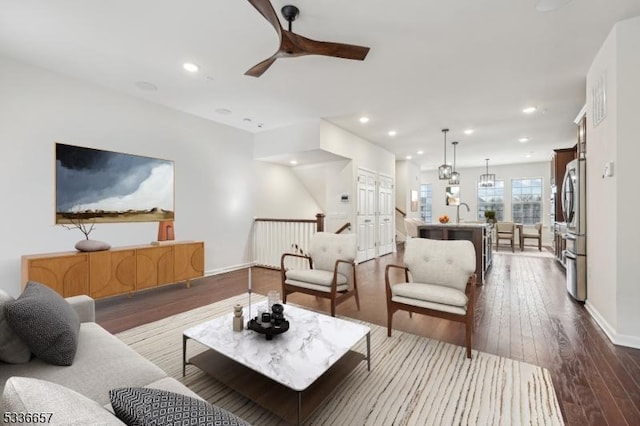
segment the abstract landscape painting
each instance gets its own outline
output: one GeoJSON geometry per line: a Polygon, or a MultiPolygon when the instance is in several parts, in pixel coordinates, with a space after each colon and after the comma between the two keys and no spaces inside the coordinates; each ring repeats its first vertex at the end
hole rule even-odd
{"type": "Polygon", "coordinates": [[[172,161],[63,144],[56,142],[56,224],[69,223],[73,220],[86,220],[98,222],[125,222],[162,221],[174,219],[174,165],[172,161]]]}

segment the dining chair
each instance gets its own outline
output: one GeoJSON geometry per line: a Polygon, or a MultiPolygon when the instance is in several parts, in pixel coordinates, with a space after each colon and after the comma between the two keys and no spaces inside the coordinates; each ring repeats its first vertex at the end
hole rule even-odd
{"type": "Polygon", "coordinates": [[[496,227],[496,251],[498,251],[499,245],[499,240],[509,240],[511,245],[512,252],[514,252],[515,228],[515,223],[511,222],[497,222],[496,227]]]}
{"type": "Polygon", "coordinates": [[[541,251],[542,233],[542,223],[536,223],[535,226],[535,232],[528,232],[525,230],[522,235],[522,239],[523,243],[521,249],[524,250],[524,240],[527,239],[536,239],[538,242],[538,247],[539,251],[541,251]]]}

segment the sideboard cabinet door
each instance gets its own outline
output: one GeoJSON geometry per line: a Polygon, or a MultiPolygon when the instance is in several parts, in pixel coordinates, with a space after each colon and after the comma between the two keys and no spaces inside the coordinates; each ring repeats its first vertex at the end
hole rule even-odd
{"type": "Polygon", "coordinates": [[[132,249],[130,250],[114,250],[95,252],[89,253],[90,277],[90,296],[94,298],[101,298],[134,291],[136,282],[136,251],[132,249]]]}

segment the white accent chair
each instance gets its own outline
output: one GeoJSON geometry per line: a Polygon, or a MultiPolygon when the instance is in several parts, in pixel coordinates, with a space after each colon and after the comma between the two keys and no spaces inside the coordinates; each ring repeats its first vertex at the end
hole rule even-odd
{"type": "Polygon", "coordinates": [[[388,336],[391,336],[393,314],[398,310],[413,312],[464,323],[466,327],[466,356],[471,359],[471,346],[473,330],[476,277],[475,270],[476,256],[473,244],[465,240],[435,240],[420,238],[411,238],[406,243],[404,257],[405,266],[387,265],[385,272],[388,322],[388,336]],[[392,268],[404,270],[404,281],[392,285],[390,274],[392,268]]]}
{"type": "Polygon", "coordinates": [[[357,285],[355,262],[357,251],[356,234],[338,234],[323,232],[318,232],[312,236],[310,243],[309,256],[290,253],[283,254],[281,258],[281,271],[283,302],[286,303],[287,295],[295,292],[299,292],[331,299],[331,315],[335,316],[336,306],[354,295],[358,311],[360,307],[357,285]],[[286,269],[285,261],[290,257],[303,258],[309,261],[309,269],[286,269]]]}

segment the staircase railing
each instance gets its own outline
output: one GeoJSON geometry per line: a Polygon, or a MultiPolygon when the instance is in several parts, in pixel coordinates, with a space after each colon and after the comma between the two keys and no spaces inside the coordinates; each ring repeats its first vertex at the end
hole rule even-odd
{"type": "MultiPolygon", "coordinates": [[[[324,231],[324,214],[318,213],[315,219],[281,219],[259,218],[254,219],[254,261],[255,265],[275,269],[280,269],[280,260],[283,253],[288,252],[295,252],[301,254],[308,248],[311,237],[315,232],[320,232],[324,231]]],[[[304,267],[304,261],[301,259],[300,265],[294,265],[297,267],[304,267]]]]}
{"type": "MultiPolygon", "coordinates": [[[[254,265],[274,269],[280,269],[280,261],[283,253],[308,254],[309,243],[313,234],[324,231],[324,214],[318,213],[315,219],[288,219],[254,218],[254,225],[253,240],[254,254],[254,265]]],[[[308,267],[308,263],[304,259],[292,258],[287,266],[298,268],[308,267]]],[[[346,223],[334,233],[339,234],[351,228],[351,223],[346,223]]]]}

